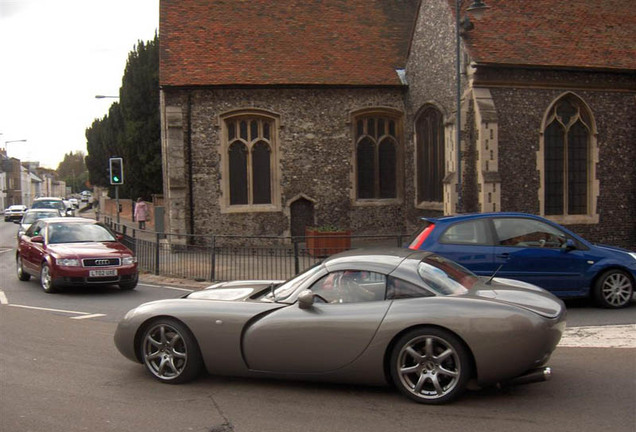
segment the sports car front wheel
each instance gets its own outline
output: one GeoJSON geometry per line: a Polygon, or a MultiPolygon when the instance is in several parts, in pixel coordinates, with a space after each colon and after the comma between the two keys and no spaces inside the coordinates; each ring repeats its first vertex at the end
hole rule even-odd
{"type": "Polygon", "coordinates": [[[436,404],[446,403],[454,399],[464,392],[471,374],[470,360],[467,350],[459,339],[447,331],[435,328],[419,328],[411,331],[402,336],[397,342],[393,350],[391,358],[391,375],[395,384],[403,394],[419,403],[436,404]]]}
{"type": "Polygon", "coordinates": [[[148,371],[158,379],[163,382],[176,384],[186,382],[193,379],[200,373],[203,364],[199,347],[194,337],[186,326],[176,320],[165,318],[151,323],[144,333],[142,341],[142,358],[148,371]]]}

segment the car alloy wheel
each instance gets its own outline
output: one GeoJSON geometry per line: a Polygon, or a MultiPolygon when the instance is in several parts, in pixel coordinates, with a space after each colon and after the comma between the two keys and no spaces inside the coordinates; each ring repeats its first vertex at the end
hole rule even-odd
{"type": "Polygon", "coordinates": [[[21,257],[18,255],[16,258],[16,268],[17,276],[20,281],[27,281],[30,279],[30,275],[24,271],[21,257]]]}
{"type": "Polygon", "coordinates": [[[190,331],[178,321],[170,319],[161,319],[152,323],[145,331],[142,342],[142,358],[147,369],[160,381],[170,383],[183,383],[196,377],[201,370],[202,366],[201,354],[198,346],[190,331]]]}
{"type": "Polygon", "coordinates": [[[462,342],[449,332],[433,328],[414,330],[402,336],[395,346],[391,359],[391,374],[394,382],[400,391],[408,397],[420,403],[439,404],[451,401],[463,393],[470,377],[470,364],[467,351],[462,342]]]}
{"type": "Polygon", "coordinates": [[[42,266],[40,280],[41,286],[46,293],[53,293],[57,291],[54,286],[53,279],[51,274],[49,265],[45,262],[42,266]]]}
{"type": "Polygon", "coordinates": [[[602,275],[598,280],[595,287],[595,299],[600,306],[607,308],[621,308],[627,306],[631,301],[633,296],[634,290],[633,282],[627,274],[620,270],[610,270],[602,275]]]}

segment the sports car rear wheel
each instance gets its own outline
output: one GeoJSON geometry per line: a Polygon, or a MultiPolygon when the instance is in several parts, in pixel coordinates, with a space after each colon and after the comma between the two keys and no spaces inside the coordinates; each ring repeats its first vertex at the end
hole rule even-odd
{"type": "Polygon", "coordinates": [[[607,308],[621,308],[626,306],[631,302],[634,291],[634,285],[628,274],[620,270],[610,270],[603,274],[596,282],[594,293],[594,299],[599,306],[607,308]]]}
{"type": "Polygon", "coordinates": [[[186,382],[196,377],[201,371],[203,364],[199,347],[193,336],[187,327],[178,321],[166,318],[153,322],[145,331],[142,342],[142,358],[147,369],[159,380],[163,382],[176,384],[186,382]]]}
{"type": "Polygon", "coordinates": [[[460,340],[449,332],[435,328],[421,328],[410,331],[400,338],[394,348],[391,358],[391,375],[395,384],[402,393],[419,403],[438,404],[449,402],[459,396],[465,389],[471,374],[469,357],[466,349],[460,340]]]}

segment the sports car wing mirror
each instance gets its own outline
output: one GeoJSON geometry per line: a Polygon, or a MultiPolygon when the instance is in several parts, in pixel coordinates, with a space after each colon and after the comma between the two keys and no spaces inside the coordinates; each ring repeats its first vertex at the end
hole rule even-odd
{"type": "Polygon", "coordinates": [[[576,249],[576,245],[574,241],[571,239],[567,239],[566,242],[566,251],[574,250],[576,249]]]}
{"type": "Polygon", "coordinates": [[[298,299],[299,307],[302,309],[308,309],[312,307],[314,303],[314,293],[310,290],[304,290],[299,294],[298,299]]]}

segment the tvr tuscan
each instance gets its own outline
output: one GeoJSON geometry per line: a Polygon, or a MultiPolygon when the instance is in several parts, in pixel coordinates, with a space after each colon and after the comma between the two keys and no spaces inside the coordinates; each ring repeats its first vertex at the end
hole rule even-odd
{"type": "Polygon", "coordinates": [[[119,324],[114,337],[117,348],[127,358],[142,363],[155,378],[165,383],[181,383],[193,379],[204,368],[212,374],[363,383],[371,385],[394,384],[403,394],[417,402],[436,404],[451,401],[463,392],[472,379],[479,386],[505,382],[516,383],[549,379],[550,369],[544,367],[560,339],[565,326],[566,311],[562,301],[543,289],[522,282],[495,278],[481,278],[451,261],[429,252],[395,248],[380,250],[354,250],[335,255],[286,282],[274,281],[240,281],[216,284],[178,299],[162,300],[144,304],[130,311],[119,324]]]}

